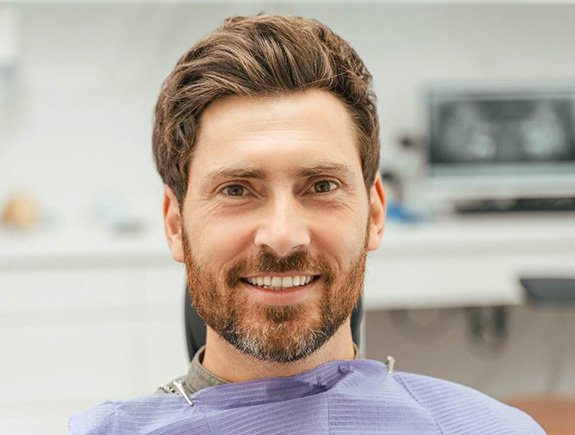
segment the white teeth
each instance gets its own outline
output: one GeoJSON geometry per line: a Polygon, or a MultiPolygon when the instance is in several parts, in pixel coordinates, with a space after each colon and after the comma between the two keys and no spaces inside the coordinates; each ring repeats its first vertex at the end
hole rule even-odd
{"type": "Polygon", "coordinates": [[[273,276],[269,276],[253,278],[245,278],[245,281],[252,285],[275,290],[280,290],[309,284],[313,280],[313,276],[309,275],[305,276],[291,276],[285,277],[273,276]]]}

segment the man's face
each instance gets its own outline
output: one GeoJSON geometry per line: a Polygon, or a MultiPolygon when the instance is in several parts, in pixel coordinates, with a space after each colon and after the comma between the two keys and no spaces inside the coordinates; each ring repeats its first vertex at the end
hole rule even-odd
{"type": "Polygon", "coordinates": [[[237,348],[255,357],[269,361],[288,362],[306,357],[324,344],[347,319],[361,294],[367,250],[377,248],[383,225],[383,193],[375,186],[368,192],[365,187],[352,119],[341,102],[329,93],[315,90],[278,97],[228,97],[211,104],[202,115],[200,132],[190,165],[188,188],[180,215],[168,197],[165,209],[167,231],[174,259],[185,262],[193,304],[208,326],[237,348]]]}

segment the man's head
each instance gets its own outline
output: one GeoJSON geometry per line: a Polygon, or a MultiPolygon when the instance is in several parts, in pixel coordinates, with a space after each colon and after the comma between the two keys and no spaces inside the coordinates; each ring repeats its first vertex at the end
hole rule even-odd
{"type": "Polygon", "coordinates": [[[384,197],[377,171],[379,159],[378,122],[368,71],[351,47],[319,22],[296,18],[259,16],[232,19],[185,54],[165,84],[157,105],[154,144],[155,161],[166,186],[164,212],[166,231],[173,258],[186,264],[192,300],[201,317],[212,330],[240,350],[265,361],[288,362],[307,357],[325,343],[348,318],[362,291],[366,251],[377,247],[383,230],[384,197]]]}
{"type": "Polygon", "coordinates": [[[162,180],[174,193],[181,204],[188,186],[189,166],[195,148],[197,136],[201,128],[201,115],[210,104],[227,96],[278,96],[313,89],[325,90],[337,97],[345,106],[354,122],[365,185],[371,188],[379,166],[379,126],[375,96],[371,88],[372,78],[361,59],[350,45],[318,21],[296,17],[272,16],[261,15],[254,17],[236,17],[226,20],[224,25],[196,44],[181,57],[172,72],[165,81],[156,106],[153,145],[155,161],[162,180]]]}

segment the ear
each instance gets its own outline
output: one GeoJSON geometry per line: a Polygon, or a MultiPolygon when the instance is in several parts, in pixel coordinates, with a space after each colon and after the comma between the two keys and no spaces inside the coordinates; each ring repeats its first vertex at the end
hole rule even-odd
{"type": "Polygon", "coordinates": [[[179,205],[176,197],[172,190],[167,186],[165,186],[164,191],[163,209],[164,227],[166,237],[171,253],[173,259],[179,262],[183,262],[184,260],[182,240],[182,222],[179,205]]]}
{"type": "Polygon", "coordinates": [[[367,250],[372,251],[378,248],[384,232],[384,228],[386,213],[386,199],[383,185],[381,179],[380,174],[378,173],[370,190],[369,199],[369,208],[370,218],[367,250]]]}

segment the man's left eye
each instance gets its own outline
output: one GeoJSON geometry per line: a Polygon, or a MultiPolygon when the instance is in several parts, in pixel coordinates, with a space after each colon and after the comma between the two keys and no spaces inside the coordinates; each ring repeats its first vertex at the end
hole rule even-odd
{"type": "Polygon", "coordinates": [[[227,196],[236,197],[240,197],[245,196],[246,192],[246,188],[244,186],[238,185],[229,185],[224,188],[223,191],[227,196]]]}
{"type": "Polygon", "coordinates": [[[328,180],[323,180],[313,184],[313,189],[315,193],[326,193],[330,192],[339,187],[338,184],[332,181],[328,180]]]}

